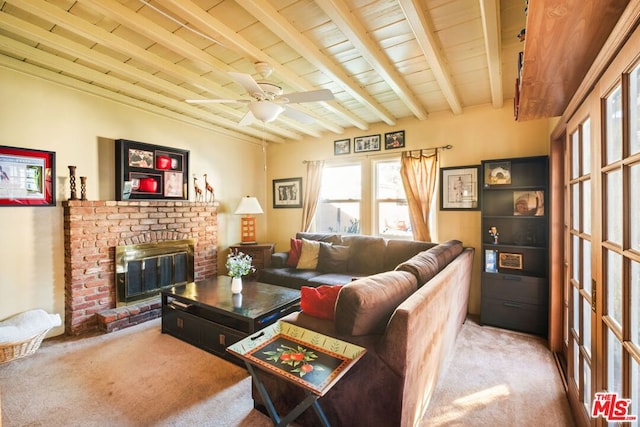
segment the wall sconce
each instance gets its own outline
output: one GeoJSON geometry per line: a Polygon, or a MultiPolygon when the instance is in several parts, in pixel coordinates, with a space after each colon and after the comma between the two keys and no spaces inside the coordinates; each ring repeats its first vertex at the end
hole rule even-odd
{"type": "Polygon", "coordinates": [[[252,215],[264,213],[256,197],[246,196],[241,199],[241,200],[235,212],[238,215],[244,215],[241,219],[241,244],[257,244],[256,235],[256,218],[252,215]]]}

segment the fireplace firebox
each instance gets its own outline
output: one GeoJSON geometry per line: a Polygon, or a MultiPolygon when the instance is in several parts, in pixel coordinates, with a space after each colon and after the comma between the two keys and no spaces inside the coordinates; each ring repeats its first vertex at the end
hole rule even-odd
{"type": "Polygon", "coordinates": [[[186,239],[137,244],[116,247],[115,259],[116,273],[116,307],[120,307],[158,296],[161,290],[173,286],[193,282],[194,278],[194,239],[186,239]]]}

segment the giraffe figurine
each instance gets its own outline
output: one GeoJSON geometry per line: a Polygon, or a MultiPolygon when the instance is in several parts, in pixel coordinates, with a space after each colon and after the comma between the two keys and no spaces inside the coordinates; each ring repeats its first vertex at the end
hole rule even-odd
{"type": "Polygon", "coordinates": [[[198,185],[197,180],[197,176],[196,178],[195,173],[193,177],[194,182],[195,200],[196,202],[201,201],[203,197],[202,190],[198,185]]]}
{"type": "Polygon", "coordinates": [[[212,186],[208,181],[207,178],[207,174],[204,174],[205,185],[206,193],[205,198],[205,202],[211,201],[212,203],[214,200],[214,190],[212,186]]]}

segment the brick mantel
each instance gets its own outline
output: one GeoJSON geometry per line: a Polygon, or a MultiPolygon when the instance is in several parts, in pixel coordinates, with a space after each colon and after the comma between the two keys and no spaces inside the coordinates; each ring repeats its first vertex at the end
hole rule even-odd
{"type": "Polygon", "coordinates": [[[99,326],[108,331],[160,316],[159,302],[148,302],[124,311],[125,315],[112,311],[116,308],[115,285],[115,246],[190,238],[195,240],[194,263],[194,279],[199,280],[215,276],[217,271],[217,204],[181,201],[85,201],[75,200],[63,202],[65,247],[65,332],[70,335],[77,335],[98,329],[98,313],[111,310],[108,321],[116,322],[117,327],[99,326]],[[134,320],[121,318],[131,316],[134,320]]]}

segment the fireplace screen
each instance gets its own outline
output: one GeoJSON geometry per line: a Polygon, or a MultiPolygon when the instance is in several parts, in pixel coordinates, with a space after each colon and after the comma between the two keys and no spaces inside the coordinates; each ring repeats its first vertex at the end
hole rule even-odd
{"type": "Polygon", "coordinates": [[[116,298],[118,307],[156,296],[162,289],[176,285],[192,282],[194,277],[194,241],[190,239],[121,246],[116,247],[116,298]]]}

